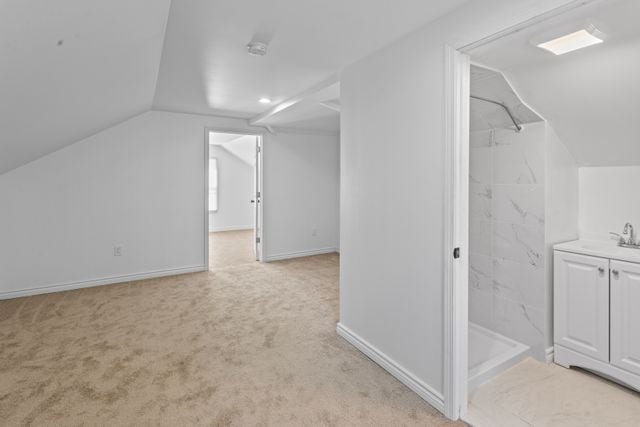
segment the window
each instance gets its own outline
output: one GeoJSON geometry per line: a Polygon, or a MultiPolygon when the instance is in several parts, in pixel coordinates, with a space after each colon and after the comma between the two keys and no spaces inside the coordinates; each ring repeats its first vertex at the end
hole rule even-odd
{"type": "Polygon", "coordinates": [[[209,211],[217,212],[218,208],[218,172],[217,159],[212,157],[209,161],[209,211]]]}

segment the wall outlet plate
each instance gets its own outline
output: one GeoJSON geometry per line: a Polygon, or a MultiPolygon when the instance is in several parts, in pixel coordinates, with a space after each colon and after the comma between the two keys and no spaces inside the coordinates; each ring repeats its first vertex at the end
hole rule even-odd
{"type": "Polygon", "coordinates": [[[122,256],[122,246],[114,246],[114,250],[113,252],[114,256],[122,256]]]}

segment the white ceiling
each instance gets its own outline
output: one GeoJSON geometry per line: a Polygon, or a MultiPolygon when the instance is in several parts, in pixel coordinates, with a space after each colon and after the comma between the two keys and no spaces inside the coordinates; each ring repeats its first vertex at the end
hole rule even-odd
{"type": "Polygon", "coordinates": [[[524,104],[501,73],[472,64],[470,72],[470,93],[472,97],[470,104],[470,124],[471,130],[502,129],[508,129],[517,130],[514,121],[520,125],[542,121],[542,119],[524,104]],[[498,102],[505,107],[486,101],[488,100],[498,102]]]}
{"type": "Polygon", "coordinates": [[[473,51],[472,56],[474,60],[498,69],[504,72],[523,99],[548,121],[580,165],[605,166],[640,165],[640,141],[638,137],[637,122],[640,109],[640,46],[640,0],[608,0],[586,7],[523,31],[473,51]],[[557,57],[532,45],[529,41],[543,34],[558,32],[568,33],[585,23],[588,18],[608,35],[604,43],[557,57]]]}
{"type": "Polygon", "coordinates": [[[257,102],[260,97],[268,97],[277,103],[294,96],[339,71],[349,64],[435,19],[466,1],[464,0],[326,0],[321,2],[313,0],[173,0],[168,26],[154,107],[168,110],[247,117],[253,116],[270,108],[257,102]],[[254,57],[247,54],[245,45],[254,38],[260,41],[270,41],[268,54],[263,57],[254,57]]]}
{"type": "Polygon", "coordinates": [[[113,0],[105,1],[73,0],[40,1],[35,0],[2,0],[0,11],[0,174],[79,140],[150,108],[152,103],[160,59],[165,26],[169,9],[169,0],[113,0]]]}
{"type": "MultiPolygon", "coordinates": [[[[466,0],[225,0],[63,0],[49,1],[27,0],[3,0],[0,10],[0,174],[66,146],[151,108],[166,110],[251,118],[335,75],[347,65],[454,9],[466,0]],[[244,46],[254,38],[270,41],[269,54],[264,57],[249,57],[244,46]],[[275,102],[266,106],[256,101],[264,95],[275,102]]],[[[323,107],[302,103],[293,106],[281,117],[268,119],[286,127],[337,131],[340,114],[323,107]]]]}
{"type": "Polygon", "coordinates": [[[337,82],[316,90],[300,99],[298,102],[285,109],[275,114],[264,117],[254,123],[261,125],[267,125],[277,128],[313,130],[320,130],[338,132],[340,123],[339,103],[340,95],[340,83],[337,82]],[[328,103],[330,107],[323,105],[328,103]]]}

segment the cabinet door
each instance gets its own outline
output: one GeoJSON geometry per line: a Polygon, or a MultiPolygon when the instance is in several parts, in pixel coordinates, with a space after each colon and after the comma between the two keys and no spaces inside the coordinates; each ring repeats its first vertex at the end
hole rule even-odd
{"type": "Polygon", "coordinates": [[[580,255],[556,251],[554,255],[554,339],[555,343],[602,361],[609,362],[609,260],[601,258],[580,255]]]}
{"type": "Polygon", "coordinates": [[[611,261],[611,363],[618,367],[640,375],[640,264],[635,264],[615,261],[611,261]]]}

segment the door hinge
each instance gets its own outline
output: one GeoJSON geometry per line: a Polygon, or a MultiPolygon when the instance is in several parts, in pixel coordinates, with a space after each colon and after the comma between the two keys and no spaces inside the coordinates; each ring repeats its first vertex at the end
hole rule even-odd
{"type": "Polygon", "coordinates": [[[256,237],[256,243],[260,243],[261,242],[261,238],[260,237],[256,237]]]}
{"type": "Polygon", "coordinates": [[[261,148],[260,146],[256,146],[256,152],[259,153],[261,152],[261,148]]]}
{"type": "Polygon", "coordinates": [[[453,252],[454,259],[459,259],[460,257],[460,248],[458,247],[459,248],[455,248],[453,252]]]}

